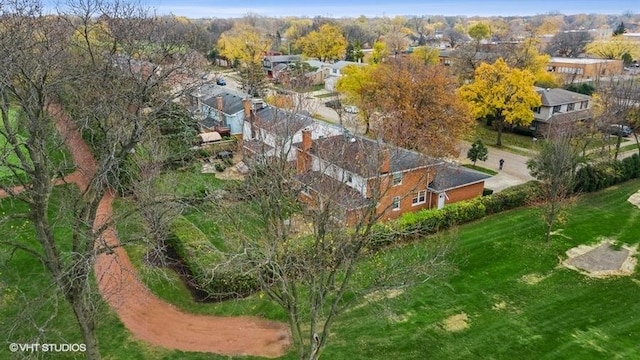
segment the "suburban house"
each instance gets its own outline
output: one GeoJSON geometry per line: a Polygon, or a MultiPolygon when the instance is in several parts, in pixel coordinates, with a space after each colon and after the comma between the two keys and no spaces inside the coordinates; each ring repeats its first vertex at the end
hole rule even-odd
{"type": "Polygon", "coordinates": [[[276,72],[283,69],[286,65],[291,64],[302,61],[302,57],[299,55],[268,55],[263,58],[262,62],[262,66],[268,78],[273,78],[276,72]]]}
{"type": "Polygon", "coordinates": [[[223,136],[240,136],[243,130],[244,114],[243,99],[240,94],[233,93],[225,91],[220,91],[202,101],[199,102],[200,107],[201,129],[204,132],[218,132],[223,136]]]}
{"type": "Polygon", "coordinates": [[[356,224],[363,214],[363,209],[375,208],[375,212],[384,220],[394,219],[407,212],[413,212],[430,208],[441,208],[448,204],[482,195],[487,175],[401,148],[396,147],[366,138],[347,134],[313,138],[311,129],[305,128],[302,132],[302,142],[292,144],[296,151],[296,168],[299,180],[302,185],[301,198],[308,203],[315,204],[329,198],[339,203],[343,211],[333,216],[349,224],[356,224]]]}
{"type": "Polygon", "coordinates": [[[566,83],[582,82],[596,79],[605,76],[609,76],[622,75],[624,70],[624,64],[622,60],[610,59],[582,58],[573,58],[551,57],[547,65],[547,71],[557,73],[561,75],[566,83]]]}
{"type": "Polygon", "coordinates": [[[546,137],[554,136],[553,134],[585,121],[591,119],[591,97],[586,95],[559,88],[552,89],[535,87],[536,91],[541,97],[542,106],[533,109],[534,115],[534,120],[527,129],[535,135],[546,137]]]}
{"type": "Polygon", "coordinates": [[[325,90],[332,92],[335,90],[335,86],[340,76],[342,76],[342,70],[347,66],[353,65],[354,66],[367,66],[367,64],[363,63],[348,61],[339,61],[329,66],[329,72],[327,77],[325,80],[325,90]]]}
{"type": "Polygon", "coordinates": [[[302,129],[312,129],[315,138],[332,136],[342,134],[344,130],[338,126],[315,120],[306,114],[297,114],[265,104],[260,100],[246,98],[244,104],[243,150],[247,160],[258,158],[263,159],[273,156],[284,157],[289,161],[295,161],[296,154],[292,147],[293,143],[302,141],[302,129]]]}

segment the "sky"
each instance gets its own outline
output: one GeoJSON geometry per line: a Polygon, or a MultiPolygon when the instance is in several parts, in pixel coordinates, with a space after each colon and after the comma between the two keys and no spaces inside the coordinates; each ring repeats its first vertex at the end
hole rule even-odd
{"type": "Polygon", "coordinates": [[[271,17],[297,16],[304,17],[322,16],[335,18],[364,16],[368,17],[406,15],[428,15],[501,16],[518,15],[522,16],[553,13],[561,13],[566,15],[582,13],[615,14],[619,15],[628,12],[636,14],[640,11],[640,0],[420,0],[410,1],[404,0],[388,1],[340,0],[211,0],[143,0],[147,6],[156,10],[158,14],[171,14],[194,18],[221,18],[242,17],[250,13],[271,17]]]}

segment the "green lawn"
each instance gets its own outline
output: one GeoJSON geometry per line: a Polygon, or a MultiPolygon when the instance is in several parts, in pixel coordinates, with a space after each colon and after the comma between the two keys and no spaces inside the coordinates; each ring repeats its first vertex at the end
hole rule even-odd
{"type": "MultiPolygon", "coordinates": [[[[638,342],[640,338],[640,275],[608,279],[592,279],[557,265],[567,250],[579,244],[594,243],[603,235],[624,243],[637,244],[640,210],[625,200],[640,188],[640,181],[633,181],[601,192],[582,196],[561,226],[561,235],[554,236],[551,244],[544,243],[544,228],[535,207],[500,214],[463,226],[448,234],[458,246],[449,259],[456,267],[450,274],[406,289],[401,295],[390,300],[365,302],[340,318],[336,323],[324,359],[630,359],[640,357],[638,342]],[[468,328],[458,332],[446,331],[442,325],[444,318],[463,313],[468,316],[468,328]],[[524,279],[539,279],[536,284],[524,279]]],[[[8,326],[25,307],[20,297],[47,299],[51,292],[41,266],[19,251],[10,256],[3,250],[0,268],[0,328],[4,339],[21,339],[37,330],[26,320],[19,333],[7,334],[8,326]]],[[[283,319],[284,315],[277,307],[258,295],[242,300],[213,304],[199,304],[190,299],[188,292],[170,271],[148,267],[141,260],[145,246],[139,245],[128,250],[152,290],[184,309],[205,314],[256,314],[272,319],[283,319]]],[[[105,358],[194,359],[221,359],[225,357],[162,350],[134,341],[110,310],[101,308],[100,340],[105,358]]],[[[362,264],[359,271],[376,277],[376,270],[403,262],[408,254],[428,247],[431,237],[421,242],[391,249],[362,264]]],[[[63,302],[59,302],[58,312],[51,322],[46,341],[77,341],[78,337],[73,320],[63,302]]],[[[0,211],[11,213],[26,210],[10,200],[2,200],[0,211]]],[[[219,230],[188,212],[187,217],[204,230],[219,230]]],[[[53,304],[36,309],[37,318],[44,319],[51,315],[53,304]]],[[[13,226],[24,226],[18,222],[10,221],[0,225],[5,234],[13,234],[13,226]]],[[[405,282],[411,283],[421,275],[406,274],[405,282]]],[[[25,229],[20,236],[27,242],[33,236],[25,229]]],[[[0,347],[0,358],[9,358],[6,347],[0,347]]],[[[216,212],[209,212],[201,218],[214,216],[216,212]]],[[[295,359],[295,353],[284,358],[295,359]]]]}

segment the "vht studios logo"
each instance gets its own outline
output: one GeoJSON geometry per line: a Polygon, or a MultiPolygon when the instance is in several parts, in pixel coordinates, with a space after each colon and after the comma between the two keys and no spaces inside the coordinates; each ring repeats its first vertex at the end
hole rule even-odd
{"type": "Polygon", "coordinates": [[[8,346],[11,352],[86,352],[86,344],[69,344],[65,343],[59,344],[44,343],[46,344],[34,343],[12,343],[8,346]]]}

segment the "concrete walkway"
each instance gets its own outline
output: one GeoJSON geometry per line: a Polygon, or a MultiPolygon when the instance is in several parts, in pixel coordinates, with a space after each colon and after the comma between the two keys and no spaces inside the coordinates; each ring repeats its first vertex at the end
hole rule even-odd
{"type": "MultiPolygon", "coordinates": [[[[490,189],[497,192],[509,187],[527,182],[534,179],[529,173],[526,164],[528,157],[493,147],[488,146],[488,159],[485,161],[478,161],[476,165],[499,172],[498,174],[490,178],[485,181],[485,188],[490,189]],[[499,163],[500,159],[504,159],[503,169],[499,171],[499,163]]],[[[469,142],[460,144],[461,150],[459,158],[462,163],[471,163],[467,158],[467,152],[471,146],[469,142]]]]}
{"type": "MultiPolygon", "coordinates": [[[[527,168],[526,163],[530,156],[519,155],[507,150],[499,149],[495,147],[487,146],[488,150],[488,159],[485,161],[478,161],[476,165],[499,172],[498,174],[490,178],[485,181],[485,188],[498,192],[509,187],[527,182],[534,179],[530,174],[527,168]],[[499,170],[499,159],[505,159],[503,169],[499,170]]],[[[472,145],[464,141],[460,146],[461,149],[459,159],[460,163],[471,163],[467,158],[467,152],[472,145]]],[[[618,160],[622,159],[638,153],[637,149],[619,153],[618,160]]],[[[624,138],[620,147],[631,144],[635,144],[635,139],[632,137],[624,138]]]]}

